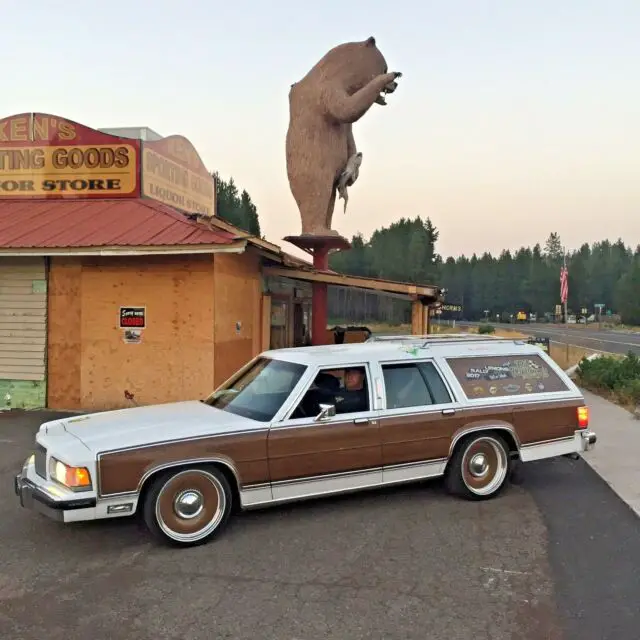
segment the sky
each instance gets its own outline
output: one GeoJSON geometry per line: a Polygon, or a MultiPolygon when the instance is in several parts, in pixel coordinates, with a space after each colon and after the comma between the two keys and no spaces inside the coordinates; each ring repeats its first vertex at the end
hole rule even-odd
{"type": "Polygon", "coordinates": [[[640,243],[640,87],[638,80],[640,7],[639,0],[446,0],[344,1],[238,0],[230,3],[217,0],[66,2],[0,0],[4,27],[0,117],[31,111],[50,113],[93,127],[148,126],[163,135],[182,134],[194,144],[209,169],[247,189],[257,206],[265,238],[300,256],[282,237],[300,233],[300,217],[287,182],[284,145],[288,119],[288,90],[334,45],[374,36],[391,69],[404,73],[386,107],[375,106],[353,127],[356,143],[364,158],[358,181],[350,190],[346,215],[337,204],[332,227],[347,237],[359,232],[368,238],[375,229],[403,217],[430,217],[440,234],[436,250],[443,256],[499,251],[544,242],[551,231],[557,231],[568,249],[605,238],[635,246],[640,243]]]}

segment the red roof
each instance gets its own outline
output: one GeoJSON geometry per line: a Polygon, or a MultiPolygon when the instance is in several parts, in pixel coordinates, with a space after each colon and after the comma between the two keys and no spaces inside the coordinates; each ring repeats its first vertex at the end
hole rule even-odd
{"type": "Polygon", "coordinates": [[[150,199],[133,199],[129,200],[50,200],[0,201],[0,249],[105,247],[130,246],[158,246],[214,244],[227,245],[237,239],[236,235],[223,230],[214,230],[192,220],[172,208],[150,199]]]}

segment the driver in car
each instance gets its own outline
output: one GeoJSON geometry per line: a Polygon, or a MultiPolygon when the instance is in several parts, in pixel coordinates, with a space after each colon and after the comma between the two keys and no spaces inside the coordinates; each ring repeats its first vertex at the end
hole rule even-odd
{"type": "Polygon", "coordinates": [[[345,370],[344,377],[344,391],[341,391],[336,397],[336,413],[351,413],[368,411],[368,393],[365,384],[365,374],[363,370],[359,368],[351,368],[345,370]]]}

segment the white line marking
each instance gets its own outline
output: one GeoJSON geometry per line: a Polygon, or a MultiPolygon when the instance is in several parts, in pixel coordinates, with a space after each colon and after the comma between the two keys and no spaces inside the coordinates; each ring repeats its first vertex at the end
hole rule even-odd
{"type": "Polygon", "coordinates": [[[492,571],[498,573],[510,574],[519,575],[527,575],[530,573],[528,572],[518,571],[514,570],[510,570],[488,567],[481,567],[481,570],[486,571],[492,571]]]}

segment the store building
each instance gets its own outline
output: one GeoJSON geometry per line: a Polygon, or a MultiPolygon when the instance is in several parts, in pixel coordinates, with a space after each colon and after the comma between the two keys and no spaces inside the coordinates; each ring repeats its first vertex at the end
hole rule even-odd
{"type": "Polygon", "coordinates": [[[0,408],[48,408],[66,410],[98,410],[203,397],[262,349],[304,344],[310,327],[311,287],[316,283],[360,288],[414,300],[413,328],[416,333],[428,332],[428,307],[440,298],[438,288],[359,278],[317,270],[273,244],[252,236],[215,216],[215,184],[192,145],[180,136],[159,139],[119,137],[46,114],[22,114],[0,121],[0,408]]]}

